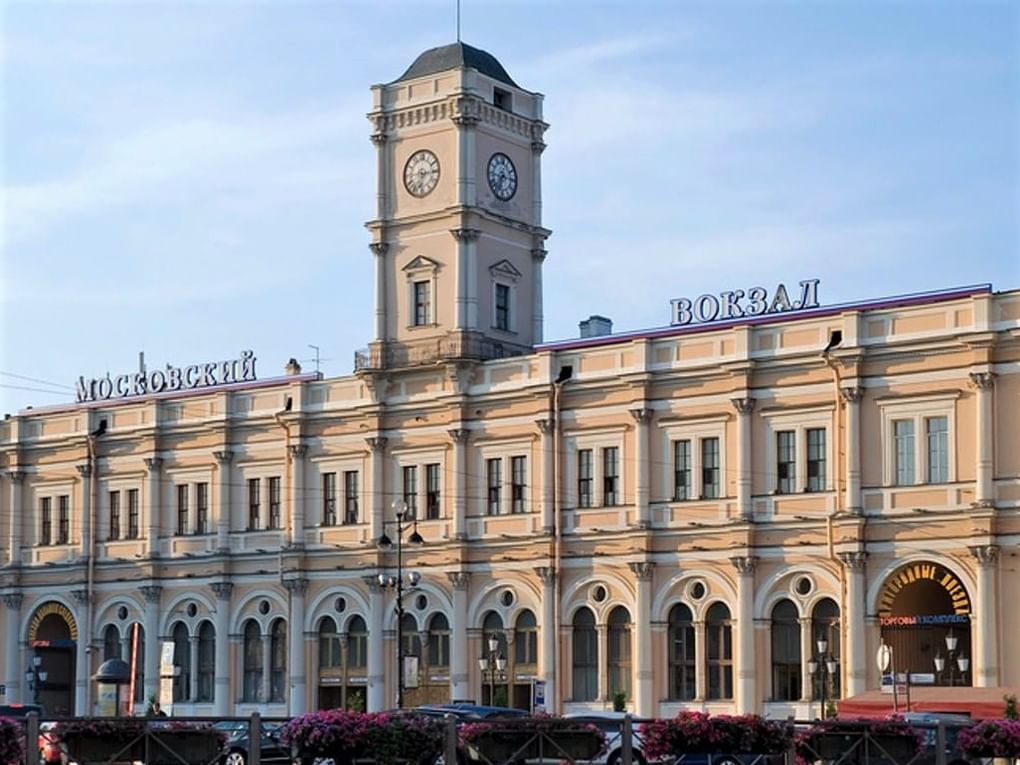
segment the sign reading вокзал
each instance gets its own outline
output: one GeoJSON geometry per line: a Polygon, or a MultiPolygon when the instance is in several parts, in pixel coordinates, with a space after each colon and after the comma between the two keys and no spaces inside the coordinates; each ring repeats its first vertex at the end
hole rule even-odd
{"type": "Polygon", "coordinates": [[[766,288],[756,287],[721,292],[718,297],[712,294],[704,294],[694,299],[678,298],[671,300],[672,316],[671,325],[683,325],[758,316],[820,307],[817,296],[819,278],[799,281],[801,292],[797,299],[791,300],[786,286],[780,282],[770,297],[766,288]]]}
{"type": "Polygon", "coordinates": [[[255,366],[256,358],[251,350],[242,351],[239,359],[205,363],[179,367],[167,364],[165,370],[159,369],[151,371],[89,379],[80,377],[76,383],[77,401],[81,403],[98,400],[104,400],[158,393],[188,390],[232,383],[256,380],[255,366]]]}

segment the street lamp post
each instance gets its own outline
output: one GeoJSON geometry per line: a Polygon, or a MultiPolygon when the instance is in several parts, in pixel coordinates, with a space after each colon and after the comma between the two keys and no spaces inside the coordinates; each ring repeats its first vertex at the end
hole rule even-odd
{"type": "MultiPolygon", "coordinates": [[[[945,642],[948,656],[949,682],[950,687],[955,686],[955,668],[959,668],[961,685],[965,683],[966,673],[969,669],[969,658],[964,655],[962,651],[958,651],[958,639],[951,629],[945,638],[945,642]]],[[[946,668],[947,658],[942,656],[941,652],[933,658],[936,670],[940,678],[946,668]]]]}
{"type": "Polygon", "coordinates": [[[31,659],[29,666],[26,670],[25,675],[26,684],[27,688],[32,694],[33,703],[38,704],[41,683],[45,683],[48,675],[47,671],[41,669],[42,658],[39,654],[34,654],[31,659]]]}
{"type": "Polygon", "coordinates": [[[483,683],[488,672],[490,689],[489,706],[495,706],[495,687],[497,679],[497,672],[500,681],[504,680],[507,661],[506,657],[499,653],[499,641],[495,634],[490,634],[487,642],[488,653],[477,661],[482,674],[483,683]]]}
{"type": "Polygon", "coordinates": [[[813,677],[821,669],[821,718],[825,719],[827,715],[828,694],[827,693],[829,684],[838,671],[838,663],[835,656],[828,652],[829,645],[827,639],[821,638],[816,641],[817,655],[808,661],[808,671],[813,677]]]}
{"type": "MultiPolygon", "coordinates": [[[[395,612],[397,619],[397,708],[402,710],[404,701],[404,684],[403,615],[404,617],[403,598],[405,587],[403,572],[403,535],[409,530],[413,530],[406,543],[417,546],[423,545],[424,541],[417,528],[417,519],[408,513],[406,503],[399,499],[393,501],[392,505],[395,515],[395,521],[383,522],[384,528],[377,544],[381,550],[388,550],[396,546],[396,576],[379,573],[378,582],[381,587],[394,590],[396,594],[395,612]],[[388,525],[395,528],[395,544],[386,533],[385,528],[388,525]]],[[[408,574],[406,586],[410,588],[416,587],[420,581],[420,573],[412,571],[408,574]]]]}

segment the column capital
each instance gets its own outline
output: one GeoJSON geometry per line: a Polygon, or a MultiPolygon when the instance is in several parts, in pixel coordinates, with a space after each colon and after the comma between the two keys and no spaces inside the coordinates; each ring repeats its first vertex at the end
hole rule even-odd
{"type": "Polygon", "coordinates": [[[548,566],[540,566],[533,569],[543,584],[550,585],[554,583],[556,578],[556,573],[555,568],[548,566]]]}
{"type": "Polygon", "coordinates": [[[629,567],[639,581],[650,581],[653,575],[655,565],[654,562],[644,561],[640,562],[630,562],[629,567]]]}
{"type": "Polygon", "coordinates": [[[532,259],[541,263],[546,259],[548,252],[545,248],[532,248],[531,251],[532,259]]]}
{"type": "Polygon", "coordinates": [[[754,574],[758,563],[758,556],[732,556],[730,562],[741,576],[750,576],[754,574]]]}
{"type": "Polygon", "coordinates": [[[160,600],[163,587],[158,585],[144,585],[138,589],[140,589],[146,602],[150,604],[158,604],[160,600]]]}
{"type": "Polygon", "coordinates": [[[543,153],[547,145],[542,141],[536,140],[531,142],[531,148],[533,153],[538,154],[543,153]]]}
{"type": "Polygon", "coordinates": [[[85,589],[77,589],[70,591],[73,599],[77,605],[82,606],[89,602],[89,592],[85,589]]]}
{"type": "Polygon", "coordinates": [[[288,447],[290,456],[295,459],[300,459],[304,458],[308,450],[308,446],[305,444],[293,444],[288,447]]]}
{"type": "Polygon", "coordinates": [[[479,229],[465,228],[457,228],[455,229],[451,229],[451,233],[458,242],[471,242],[477,240],[480,234],[479,229]]]}
{"type": "Polygon", "coordinates": [[[75,465],[75,467],[79,475],[84,478],[90,477],[92,474],[92,465],[88,463],[75,465]]]}
{"type": "Polygon", "coordinates": [[[223,466],[231,463],[234,455],[232,451],[228,450],[213,451],[214,458],[219,465],[223,466]]]}
{"type": "Polygon", "coordinates": [[[20,609],[23,602],[23,594],[19,592],[11,592],[7,593],[4,593],[3,597],[6,608],[11,611],[16,611],[20,609]]]}
{"type": "Polygon", "coordinates": [[[999,553],[999,547],[996,545],[980,545],[978,546],[970,546],[968,549],[973,557],[981,568],[990,567],[994,566],[997,561],[999,553]]]}
{"type": "Polygon", "coordinates": [[[474,128],[480,121],[480,117],[473,114],[463,114],[463,113],[452,117],[451,119],[454,124],[462,128],[474,128]]]}
{"type": "Polygon", "coordinates": [[[388,438],[381,436],[375,436],[373,437],[369,437],[365,439],[366,443],[374,453],[380,453],[385,450],[388,438]]]}
{"type": "Polygon", "coordinates": [[[370,139],[372,143],[378,147],[379,146],[383,145],[387,142],[388,138],[387,134],[384,132],[375,132],[370,135],[370,139]]]}
{"type": "Polygon", "coordinates": [[[377,577],[373,575],[367,575],[362,577],[362,579],[371,593],[381,593],[385,590],[380,584],[377,577]]]}
{"type": "Polygon", "coordinates": [[[858,403],[864,398],[864,388],[861,386],[847,386],[845,387],[840,387],[840,395],[843,400],[848,403],[858,403]]]}
{"type": "Polygon", "coordinates": [[[994,380],[995,374],[991,372],[971,372],[969,376],[973,387],[979,390],[991,390],[994,385],[994,380]]]}
{"type": "Polygon", "coordinates": [[[218,600],[229,600],[231,596],[234,585],[230,582],[214,582],[210,584],[210,588],[213,592],[218,600]]]}
{"type": "Polygon", "coordinates": [[[541,433],[547,435],[553,433],[555,420],[551,418],[540,418],[535,420],[535,423],[541,433]]]}
{"type": "Polygon", "coordinates": [[[285,588],[293,595],[304,595],[307,590],[309,580],[305,578],[295,578],[293,579],[286,579],[283,583],[285,588]]]}
{"type": "Polygon", "coordinates": [[[368,245],[373,255],[379,257],[384,256],[388,252],[389,244],[385,242],[373,242],[368,245]]]}
{"type": "Polygon", "coordinates": [[[465,590],[468,588],[470,580],[470,572],[464,571],[456,571],[452,572],[447,572],[447,576],[452,585],[455,590],[465,590]]]}
{"type": "Polygon", "coordinates": [[[11,469],[6,471],[5,476],[11,481],[15,483],[19,483],[25,479],[26,472],[18,469],[11,469]]]}
{"type": "Polygon", "coordinates": [[[755,404],[755,399],[748,397],[737,397],[731,399],[731,402],[736,411],[740,414],[745,415],[751,414],[753,412],[755,404]]]}
{"type": "Polygon", "coordinates": [[[852,572],[860,572],[865,570],[868,553],[863,551],[854,551],[850,552],[842,552],[838,554],[839,559],[848,570],[852,572]]]}
{"type": "Polygon", "coordinates": [[[466,444],[470,435],[470,431],[465,428],[454,428],[447,431],[451,439],[458,444],[466,444]]]}
{"type": "Polygon", "coordinates": [[[145,466],[148,471],[153,472],[160,470],[164,460],[161,457],[153,456],[151,457],[147,457],[143,459],[145,466]]]}
{"type": "Polygon", "coordinates": [[[653,414],[653,410],[646,407],[638,407],[640,408],[630,409],[629,412],[636,423],[645,425],[651,422],[653,414]]]}

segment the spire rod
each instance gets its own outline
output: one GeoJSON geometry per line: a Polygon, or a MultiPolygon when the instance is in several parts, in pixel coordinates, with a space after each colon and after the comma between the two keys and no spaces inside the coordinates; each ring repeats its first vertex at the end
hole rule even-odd
{"type": "Polygon", "coordinates": [[[456,0],[456,38],[458,43],[462,42],[461,41],[461,4],[460,0],[456,0]]]}

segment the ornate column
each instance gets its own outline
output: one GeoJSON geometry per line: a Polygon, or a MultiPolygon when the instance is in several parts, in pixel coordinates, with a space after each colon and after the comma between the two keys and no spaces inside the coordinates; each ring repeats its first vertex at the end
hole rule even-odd
{"type": "Polygon", "coordinates": [[[845,681],[843,687],[845,696],[854,696],[867,690],[867,672],[868,660],[866,654],[865,621],[866,612],[865,595],[865,573],[867,553],[860,551],[841,553],[839,557],[847,569],[846,590],[846,613],[843,622],[846,626],[845,633],[845,649],[841,658],[845,681]]]}
{"type": "Polygon", "coordinates": [[[753,517],[752,494],[752,465],[751,418],[755,402],[753,398],[745,397],[731,399],[732,403],[738,415],[737,420],[737,437],[738,443],[737,466],[737,501],[739,513],[742,519],[750,521],[753,517]]]}
{"type": "MultiPolygon", "coordinates": [[[[233,584],[229,582],[214,582],[210,586],[216,598],[215,627],[215,669],[214,714],[219,715],[228,715],[231,710],[230,680],[231,676],[230,655],[230,604],[233,584]]],[[[148,647],[145,655],[148,662],[148,647]]],[[[148,670],[145,676],[148,680],[148,670]]]]}
{"type": "Polygon", "coordinates": [[[557,693],[556,684],[557,677],[556,656],[556,648],[559,637],[556,633],[555,602],[556,570],[549,566],[541,566],[534,569],[542,584],[540,639],[539,673],[545,684],[547,713],[558,713],[556,706],[557,693]]]}
{"type": "Polygon", "coordinates": [[[375,242],[368,245],[374,257],[374,312],[374,342],[379,343],[384,342],[387,338],[387,329],[386,322],[388,310],[386,295],[387,284],[386,275],[386,255],[388,251],[388,244],[384,242],[375,242]]]}
{"type": "Polygon", "coordinates": [[[5,664],[4,681],[7,690],[6,697],[6,704],[25,703],[21,696],[21,681],[24,664],[21,659],[20,652],[21,608],[23,601],[23,595],[19,592],[8,592],[3,595],[6,611],[5,652],[5,664]]]}
{"type": "MultiPolygon", "coordinates": [[[[531,143],[532,155],[532,225],[537,227],[542,225],[542,197],[541,174],[541,157],[547,145],[540,138],[539,132],[539,140],[533,140],[531,143]]],[[[539,338],[536,342],[540,342],[539,338]]]]}
{"type": "Polygon", "coordinates": [[[75,688],[75,703],[74,707],[76,715],[90,715],[94,714],[89,698],[89,686],[93,670],[91,659],[92,650],[91,639],[92,631],[88,613],[89,593],[84,589],[75,589],[70,592],[77,607],[75,616],[79,624],[79,635],[76,645],[75,688]]]}
{"type": "MultiPolygon", "coordinates": [[[[160,457],[147,457],[144,461],[147,472],[147,494],[146,498],[148,507],[147,520],[147,545],[149,556],[154,559],[160,557],[159,540],[161,525],[162,504],[161,489],[161,468],[163,461],[160,457]]],[[[148,663],[149,657],[147,652],[146,660],[148,663]]],[[[145,678],[148,680],[148,671],[145,678]]],[[[149,637],[147,632],[147,642],[149,637]]]]}
{"type": "Polygon", "coordinates": [[[290,495],[289,500],[291,515],[289,522],[289,542],[292,548],[304,548],[305,512],[304,502],[305,494],[304,487],[305,465],[305,459],[308,449],[307,445],[301,444],[293,444],[289,446],[290,468],[290,495]]]}
{"type": "Polygon", "coordinates": [[[476,139],[476,128],[480,117],[474,114],[473,103],[464,99],[461,103],[461,108],[466,110],[452,117],[452,121],[460,128],[458,132],[457,193],[457,204],[464,206],[473,206],[477,204],[477,196],[476,183],[477,171],[475,166],[477,153],[475,149],[476,139]]]}
{"type": "Polygon", "coordinates": [[[554,531],[553,502],[553,495],[555,480],[553,464],[554,434],[554,420],[550,418],[543,418],[535,421],[541,433],[540,454],[541,452],[539,483],[541,489],[540,512],[543,534],[552,535],[554,531]]]}
{"type": "Polygon", "coordinates": [[[542,343],[544,332],[543,295],[543,283],[542,278],[544,261],[548,252],[543,248],[539,247],[531,249],[533,270],[532,291],[532,328],[533,344],[542,343]]]}
{"type": "Polygon", "coordinates": [[[738,573],[737,594],[738,602],[737,637],[735,641],[736,684],[735,693],[737,714],[751,714],[757,711],[758,704],[755,667],[753,611],[754,575],[758,560],[756,556],[734,556],[729,559],[738,573]]]}
{"type": "Polygon", "coordinates": [[[971,381],[977,392],[976,463],[976,482],[975,495],[976,502],[983,507],[993,507],[995,498],[993,447],[994,428],[993,415],[994,375],[990,372],[970,373],[971,381]]]}
{"type": "Polygon", "coordinates": [[[215,476],[216,484],[216,515],[217,549],[221,552],[229,551],[230,518],[231,510],[230,500],[231,492],[231,465],[233,457],[233,452],[228,450],[215,451],[213,455],[217,463],[217,468],[215,476]]]}
{"type": "Polygon", "coordinates": [[[694,624],[695,640],[695,683],[696,699],[702,701],[707,698],[707,654],[706,623],[702,620],[695,620],[694,624]]]}
{"type": "Polygon", "coordinates": [[[266,632],[261,635],[263,665],[262,670],[260,697],[263,704],[267,704],[271,701],[272,681],[271,675],[272,663],[272,643],[271,632],[266,632]]]}
{"type": "MultiPolygon", "coordinates": [[[[799,618],[801,646],[801,699],[805,701],[812,701],[813,687],[813,677],[809,670],[808,663],[814,655],[814,642],[811,627],[813,619],[809,616],[799,618]]],[[[776,689],[772,688],[771,693],[775,698],[776,689]]],[[[820,668],[818,672],[824,672],[825,668],[820,668]]]]}
{"type": "Polygon", "coordinates": [[[636,592],[636,614],[633,622],[635,626],[636,638],[632,651],[633,663],[636,668],[634,688],[635,715],[641,717],[654,717],[654,685],[651,624],[652,581],[655,563],[649,562],[631,562],[629,566],[637,581],[636,592]]]}
{"type": "Polygon", "coordinates": [[[79,559],[86,560],[91,556],[93,532],[91,513],[91,506],[92,496],[91,487],[92,465],[87,463],[75,465],[76,470],[81,479],[78,485],[78,505],[80,509],[77,515],[76,529],[71,530],[71,540],[74,539],[76,530],[79,544],[79,559]]]}
{"type": "Polygon", "coordinates": [[[651,522],[649,500],[650,466],[649,457],[649,433],[652,416],[652,409],[645,407],[629,410],[636,424],[635,435],[634,475],[637,526],[642,529],[647,529],[651,527],[651,522]]]}
{"type": "Polygon", "coordinates": [[[363,579],[370,590],[369,601],[369,632],[373,639],[368,641],[367,694],[367,704],[366,711],[373,712],[381,711],[389,707],[386,695],[384,654],[385,642],[383,637],[385,605],[384,598],[384,591],[375,577],[368,576],[363,579]]]}
{"type": "Polygon", "coordinates": [[[26,512],[22,504],[24,472],[16,469],[7,471],[6,475],[10,484],[9,502],[10,514],[9,541],[7,564],[12,567],[18,567],[21,563],[21,551],[23,536],[23,519],[33,515],[26,512]]]}
{"type": "Polygon", "coordinates": [[[290,594],[290,611],[288,635],[289,642],[288,670],[290,675],[289,690],[289,715],[294,716],[305,713],[307,704],[305,680],[306,670],[306,652],[304,624],[305,620],[305,596],[308,584],[307,578],[285,580],[284,584],[290,594]]]}
{"type": "Polygon", "coordinates": [[[189,651],[191,671],[189,681],[189,700],[193,704],[197,701],[198,697],[199,637],[197,632],[190,635],[189,640],[189,651]]]}
{"type": "Polygon", "coordinates": [[[384,460],[387,438],[380,436],[366,438],[366,442],[371,451],[370,468],[370,477],[365,490],[371,498],[371,519],[370,532],[372,541],[379,539],[383,532],[385,494],[384,460]]]}
{"type": "Polygon", "coordinates": [[[157,585],[143,585],[140,589],[145,600],[145,609],[143,617],[145,634],[144,677],[145,687],[143,696],[147,699],[154,695],[158,697],[160,680],[160,647],[159,618],[162,587],[157,585]]]}
{"type": "MultiPolygon", "coordinates": [[[[846,490],[845,503],[847,511],[854,514],[862,513],[861,472],[860,406],[864,393],[864,388],[859,386],[841,388],[840,393],[846,405],[846,438],[845,442],[846,456],[845,474],[846,482],[846,490]]],[[[839,481],[839,476],[834,476],[835,480],[839,481]]]]}
{"type": "Polygon", "coordinates": [[[974,626],[972,650],[973,654],[973,682],[976,687],[994,687],[999,685],[998,647],[997,642],[998,626],[996,573],[999,549],[995,544],[969,547],[970,552],[977,564],[976,618],[971,619],[974,626]]]}
{"type": "Polygon", "coordinates": [[[381,220],[388,216],[388,207],[387,202],[388,198],[387,185],[389,181],[387,154],[387,136],[381,123],[385,116],[376,122],[377,130],[369,136],[377,151],[377,181],[376,204],[376,218],[381,220]]]}
{"type": "Polygon", "coordinates": [[[457,242],[457,255],[456,268],[457,282],[456,305],[456,329],[461,330],[478,329],[478,296],[476,292],[476,270],[475,243],[480,233],[478,229],[459,228],[450,230],[457,242]]]}
{"type": "Polygon", "coordinates": [[[468,654],[468,591],[471,573],[464,571],[446,573],[453,589],[452,595],[453,615],[451,628],[450,679],[451,699],[465,699],[470,697],[468,654]]]}
{"type": "MultiPolygon", "coordinates": [[[[447,431],[453,442],[453,485],[452,489],[453,497],[454,539],[459,540],[467,540],[467,515],[466,498],[468,490],[468,479],[466,462],[467,458],[467,444],[470,432],[464,428],[455,428],[447,431]]],[[[454,698],[467,698],[467,696],[458,696],[454,698]]]]}

